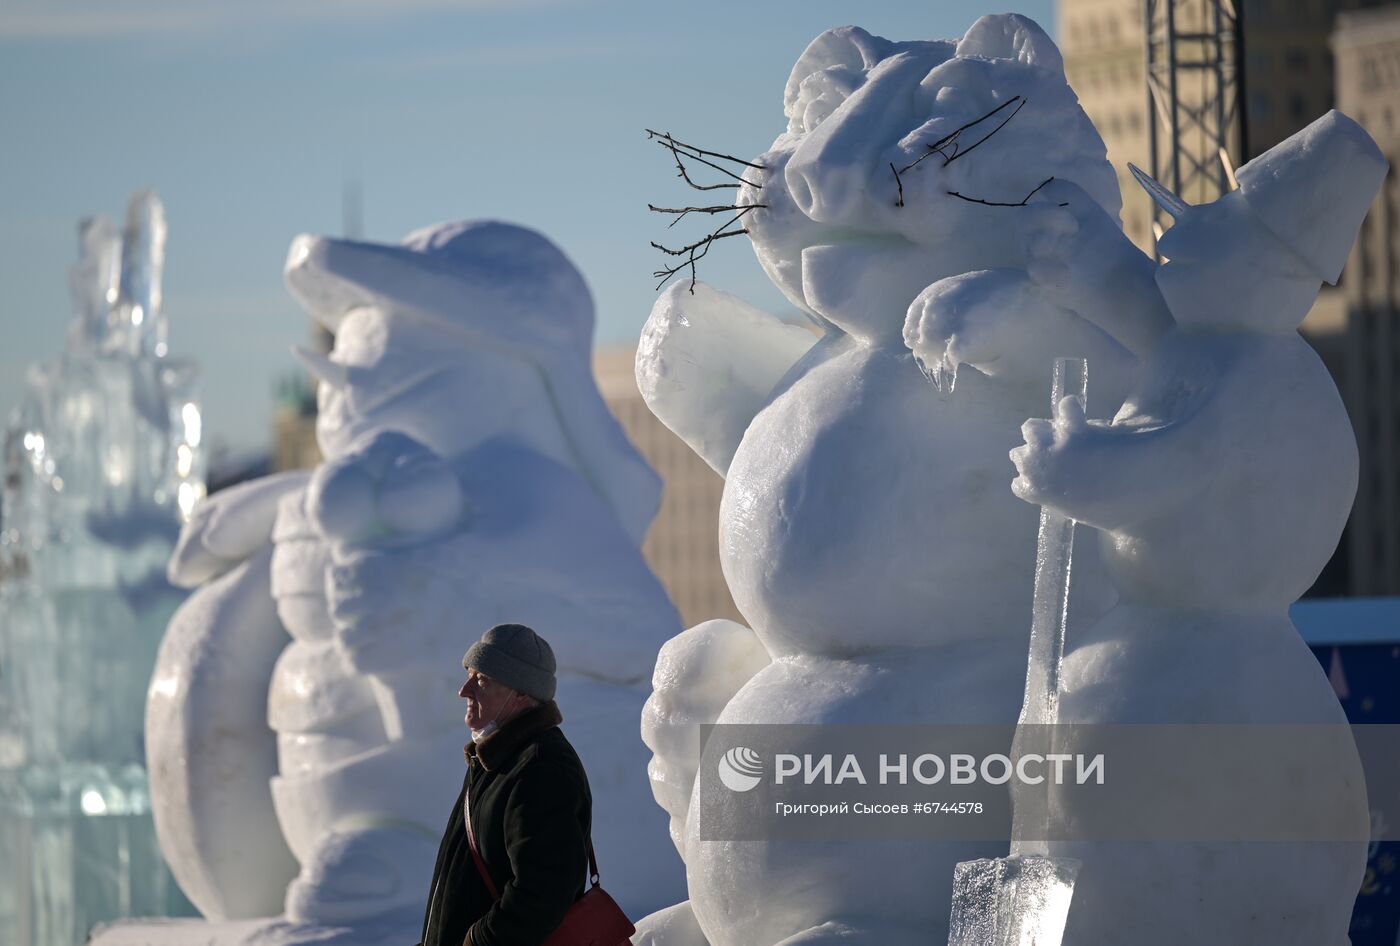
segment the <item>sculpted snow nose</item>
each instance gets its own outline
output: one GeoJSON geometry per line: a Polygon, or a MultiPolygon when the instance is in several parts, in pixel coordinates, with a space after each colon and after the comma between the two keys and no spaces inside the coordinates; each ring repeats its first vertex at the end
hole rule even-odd
{"type": "Polygon", "coordinates": [[[784,170],[784,179],[794,205],[805,215],[815,221],[832,225],[855,226],[868,214],[870,202],[869,183],[876,158],[887,135],[877,109],[870,107],[863,88],[812,131],[796,149],[784,170]]]}
{"type": "Polygon", "coordinates": [[[911,56],[899,55],[883,61],[871,71],[865,83],[802,139],[784,170],[785,183],[795,205],[804,214],[817,222],[847,226],[870,225],[873,208],[884,200],[871,193],[871,182],[884,166],[882,156],[888,147],[919,122],[914,112],[914,98],[910,93],[927,71],[927,63],[911,56]]]}
{"type": "Polygon", "coordinates": [[[822,159],[816,158],[799,165],[795,159],[785,170],[785,182],[795,205],[804,215],[818,222],[832,224],[851,224],[851,218],[858,215],[865,193],[864,180],[866,176],[863,168],[856,166],[837,168],[825,166],[822,159]]]}

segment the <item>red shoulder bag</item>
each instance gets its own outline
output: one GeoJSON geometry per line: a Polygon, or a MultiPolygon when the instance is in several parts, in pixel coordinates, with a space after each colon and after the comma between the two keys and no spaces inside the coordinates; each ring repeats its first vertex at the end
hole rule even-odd
{"type": "MultiPolygon", "coordinates": [[[[590,836],[588,850],[590,873],[590,885],[588,890],[572,904],[559,926],[544,942],[541,946],[628,946],[635,927],[616,903],[599,885],[599,871],[590,836]]],[[[501,896],[477,848],[470,818],[469,806],[464,804],[465,825],[469,847],[479,874],[494,901],[499,901],[501,896]]]]}

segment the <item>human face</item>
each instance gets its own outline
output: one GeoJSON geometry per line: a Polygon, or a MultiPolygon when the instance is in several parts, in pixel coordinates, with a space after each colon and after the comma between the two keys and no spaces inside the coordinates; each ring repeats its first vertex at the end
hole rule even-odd
{"type": "Polygon", "coordinates": [[[467,726],[473,730],[480,730],[490,722],[503,723],[521,696],[518,692],[482,674],[474,668],[468,668],[468,675],[458,694],[468,702],[467,711],[464,717],[467,726]]]}

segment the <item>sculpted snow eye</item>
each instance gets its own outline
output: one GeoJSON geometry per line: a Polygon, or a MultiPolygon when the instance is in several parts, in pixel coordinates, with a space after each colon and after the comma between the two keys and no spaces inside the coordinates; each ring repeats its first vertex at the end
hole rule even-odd
{"type": "Polygon", "coordinates": [[[945,86],[939,87],[935,84],[926,84],[921,87],[925,94],[931,94],[934,114],[955,119],[962,117],[970,118],[985,111],[979,98],[970,91],[958,86],[945,86]]]}

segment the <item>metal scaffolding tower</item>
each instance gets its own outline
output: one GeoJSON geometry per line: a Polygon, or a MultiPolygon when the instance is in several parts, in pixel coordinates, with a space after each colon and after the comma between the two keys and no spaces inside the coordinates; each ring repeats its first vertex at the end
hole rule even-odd
{"type": "MultiPolygon", "coordinates": [[[[1149,149],[1152,175],[1191,204],[1213,200],[1234,187],[1233,168],[1249,157],[1244,110],[1245,85],[1243,23],[1243,0],[1144,0],[1149,149]]],[[[1163,222],[1162,212],[1153,207],[1153,236],[1160,235],[1163,222]]]]}

